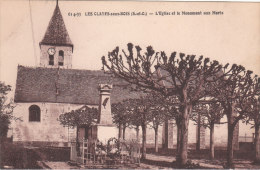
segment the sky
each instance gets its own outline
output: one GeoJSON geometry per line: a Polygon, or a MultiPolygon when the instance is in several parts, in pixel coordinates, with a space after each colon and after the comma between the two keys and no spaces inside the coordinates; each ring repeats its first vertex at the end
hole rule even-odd
{"type": "MultiPolygon", "coordinates": [[[[120,2],[116,1],[110,2],[100,1],[96,2],[92,1],[59,1],[59,4],[67,30],[74,45],[72,64],[72,69],[81,69],[98,70],[102,68],[101,57],[111,51],[117,46],[126,49],[129,41],[144,48],[150,45],[157,51],[164,51],[168,54],[174,51],[201,56],[208,57],[212,60],[218,60],[221,64],[231,63],[241,64],[247,69],[251,70],[256,74],[260,75],[260,3],[217,2],[120,2]],[[154,13],[153,15],[143,16],[85,16],[85,12],[141,12],[154,13]],[[164,16],[154,15],[158,11],[173,12],[193,12],[200,11],[204,12],[221,11],[222,15],[176,15],[164,16]],[[69,16],[69,13],[81,13],[80,17],[69,16]]],[[[10,1],[4,0],[0,0],[0,80],[12,86],[14,91],[18,64],[19,65],[35,67],[39,64],[40,51],[39,44],[43,37],[54,10],[56,4],[55,0],[51,1],[44,1],[14,0],[10,1]],[[32,15],[30,20],[30,10],[32,15]]]]}

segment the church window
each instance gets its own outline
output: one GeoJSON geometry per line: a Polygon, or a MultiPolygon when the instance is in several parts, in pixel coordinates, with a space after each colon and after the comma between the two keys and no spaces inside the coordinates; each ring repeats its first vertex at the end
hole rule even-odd
{"type": "Polygon", "coordinates": [[[54,55],[49,55],[49,65],[54,65],[54,55]]]}
{"type": "Polygon", "coordinates": [[[60,50],[59,53],[58,62],[59,66],[63,66],[64,64],[64,51],[60,50]]]}
{"type": "Polygon", "coordinates": [[[31,105],[29,108],[29,121],[33,121],[40,122],[40,107],[36,105],[31,105]]]}

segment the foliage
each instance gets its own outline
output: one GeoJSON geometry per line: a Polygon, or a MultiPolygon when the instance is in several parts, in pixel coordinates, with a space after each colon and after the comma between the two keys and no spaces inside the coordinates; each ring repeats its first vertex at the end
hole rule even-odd
{"type": "Polygon", "coordinates": [[[195,122],[198,123],[198,115],[200,115],[201,119],[200,124],[206,128],[212,128],[210,127],[216,123],[220,123],[220,119],[224,116],[223,108],[219,102],[213,101],[209,103],[201,103],[194,106],[193,111],[191,115],[191,119],[195,122]]]}
{"type": "Polygon", "coordinates": [[[152,104],[147,100],[146,96],[142,96],[138,99],[129,99],[122,101],[125,103],[126,107],[125,109],[128,114],[128,120],[130,125],[138,127],[139,126],[145,125],[146,126],[150,121],[151,123],[151,110],[152,104]]]}
{"type": "Polygon", "coordinates": [[[109,158],[114,159],[118,158],[120,155],[120,144],[119,140],[113,137],[108,140],[106,144],[105,144],[100,141],[97,142],[96,146],[96,150],[98,153],[102,153],[106,154],[109,158]]]}
{"type": "Polygon", "coordinates": [[[82,125],[91,125],[97,122],[98,115],[98,111],[97,109],[93,107],[91,108],[87,106],[84,106],[79,109],[71,111],[60,115],[58,119],[63,126],[72,127],[78,127],[82,125]]]}
{"type": "Polygon", "coordinates": [[[13,102],[11,101],[7,101],[7,95],[11,90],[11,86],[9,85],[5,85],[5,83],[4,82],[0,82],[0,132],[1,138],[7,136],[7,131],[8,133],[9,126],[11,122],[11,119],[16,119],[12,114],[13,110],[15,106],[13,102]]]}
{"type": "Polygon", "coordinates": [[[100,141],[97,142],[96,147],[96,152],[100,154],[100,153],[105,154],[111,159],[116,160],[114,159],[118,159],[121,157],[119,156],[123,154],[124,150],[125,151],[127,152],[129,156],[131,156],[133,152],[138,152],[139,145],[137,141],[133,140],[128,141],[124,140],[119,140],[113,137],[113,138],[108,139],[107,143],[105,144],[100,141]]]}
{"type": "Polygon", "coordinates": [[[245,122],[254,126],[260,126],[260,108],[259,110],[260,102],[260,78],[258,78],[258,80],[253,83],[250,90],[251,90],[254,95],[248,96],[250,97],[244,98],[240,97],[239,100],[239,107],[238,112],[246,112],[247,116],[245,120],[243,121],[245,122]],[[253,120],[253,125],[252,123],[253,120]]]}
{"type": "Polygon", "coordinates": [[[160,93],[151,91],[146,97],[151,106],[150,113],[150,117],[151,123],[152,121],[151,127],[158,130],[158,126],[162,125],[165,121],[166,120],[171,119],[170,115],[167,108],[166,107],[165,102],[166,104],[166,98],[162,95],[160,93]]]}
{"type": "Polygon", "coordinates": [[[120,102],[118,103],[114,103],[111,105],[111,109],[113,121],[113,123],[117,124],[119,127],[119,124],[123,124],[123,125],[127,126],[129,121],[129,118],[127,114],[128,114],[126,109],[127,107],[125,102],[120,102]]]}
{"type": "Polygon", "coordinates": [[[84,106],[76,110],[73,110],[69,112],[62,114],[59,116],[58,121],[65,127],[75,127],[77,128],[76,137],[76,146],[77,154],[80,155],[80,146],[78,136],[78,130],[80,126],[89,126],[93,124],[97,123],[98,115],[98,111],[97,109],[93,107],[91,108],[87,106],[84,106]]]}

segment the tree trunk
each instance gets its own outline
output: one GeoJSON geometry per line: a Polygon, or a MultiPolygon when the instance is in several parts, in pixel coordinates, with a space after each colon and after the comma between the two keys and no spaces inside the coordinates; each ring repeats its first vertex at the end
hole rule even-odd
{"type": "Polygon", "coordinates": [[[197,136],[196,149],[198,152],[200,149],[200,137],[201,139],[200,135],[200,131],[201,127],[200,121],[201,117],[200,119],[200,114],[198,114],[198,118],[197,122],[198,120],[197,125],[198,123],[197,128],[197,136]]]}
{"type": "Polygon", "coordinates": [[[126,125],[123,125],[123,138],[125,141],[125,135],[126,125]]]}
{"type": "Polygon", "coordinates": [[[187,104],[183,106],[183,110],[181,122],[180,145],[180,149],[178,153],[177,160],[177,161],[181,168],[182,167],[187,163],[187,150],[188,136],[188,132],[189,116],[192,106],[187,104]]]}
{"type": "Polygon", "coordinates": [[[233,168],[233,151],[234,147],[233,142],[233,137],[235,125],[234,122],[234,104],[231,105],[233,106],[231,106],[227,116],[228,122],[228,136],[227,153],[227,168],[233,168]]]}
{"type": "Polygon", "coordinates": [[[136,129],[136,139],[139,144],[139,126],[137,126],[136,129]]]}
{"type": "Polygon", "coordinates": [[[232,168],[233,166],[233,135],[234,129],[232,125],[233,124],[229,125],[228,126],[228,139],[227,154],[227,168],[232,168]]]}
{"type": "Polygon", "coordinates": [[[76,127],[76,147],[77,155],[80,156],[80,145],[78,137],[79,129],[77,125],[76,127]]]}
{"type": "Polygon", "coordinates": [[[123,126],[120,122],[119,126],[119,130],[118,139],[122,139],[123,135],[123,126]]]}
{"type": "Polygon", "coordinates": [[[178,124],[176,121],[177,127],[177,141],[176,152],[178,153],[180,150],[180,139],[181,129],[181,125],[178,121],[178,124]]]}
{"type": "Polygon", "coordinates": [[[158,153],[158,125],[156,125],[155,129],[154,127],[155,133],[155,152],[158,153]]]}
{"type": "Polygon", "coordinates": [[[164,140],[163,147],[164,149],[168,149],[168,120],[165,120],[164,125],[164,140]]]}
{"type": "Polygon", "coordinates": [[[141,159],[146,159],[146,125],[142,125],[142,138],[143,136],[142,143],[142,154],[141,159]]]}
{"type": "Polygon", "coordinates": [[[214,123],[215,122],[211,123],[210,128],[210,159],[214,159],[214,123]]]}
{"type": "Polygon", "coordinates": [[[254,140],[255,148],[255,163],[260,163],[260,145],[259,141],[260,143],[259,132],[259,125],[257,124],[255,124],[255,140],[254,138],[255,142],[254,140]]]}

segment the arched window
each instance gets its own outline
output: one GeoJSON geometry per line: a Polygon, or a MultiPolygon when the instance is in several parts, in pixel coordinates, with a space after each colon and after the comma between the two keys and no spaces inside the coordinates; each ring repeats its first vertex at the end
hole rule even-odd
{"type": "Polygon", "coordinates": [[[49,55],[49,65],[54,65],[54,55],[49,55]]]}
{"type": "Polygon", "coordinates": [[[40,121],[40,107],[36,105],[31,105],[29,108],[29,121],[40,121]]]}
{"type": "Polygon", "coordinates": [[[64,64],[64,51],[60,50],[59,53],[58,60],[58,64],[59,66],[63,66],[64,64]]]}

